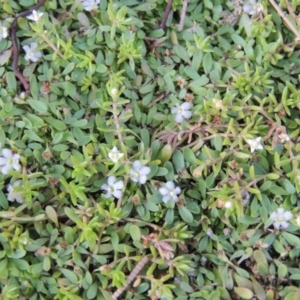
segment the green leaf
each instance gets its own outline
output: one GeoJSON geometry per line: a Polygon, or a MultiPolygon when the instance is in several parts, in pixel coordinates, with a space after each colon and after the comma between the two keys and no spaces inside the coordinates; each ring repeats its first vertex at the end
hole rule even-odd
{"type": "Polygon", "coordinates": [[[234,292],[238,295],[244,299],[252,299],[254,295],[252,291],[250,289],[242,287],[234,287],[234,292]]]}
{"type": "Polygon", "coordinates": [[[212,56],[210,52],[206,53],[203,59],[203,66],[205,74],[209,74],[210,70],[211,71],[213,63],[212,58],[212,56]]]}
{"type": "Polygon", "coordinates": [[[53,222],[54,222],[57,227],[59,227],[58,219],[57,214],[53,207],[51,206],[47,206],[45,210],[47,217],[53,222]]]}
{"type": "Polygon", "coordinates": [[[52,117],[44,117],[44,120],[51,126],[58,130],[62,130],[60,131],[66,130],[66,124],[59,120],[55,119],[52,117]]]}
{"type": "Polygon", "coordinates": [[[290,233],[284,231],[281,233],[282,235],[289,244],[295,247],[300,247],[300,239],[296,236],[290,233]]]}
{"type": "Polygon", "coordinates": [[[279,280],[281,280],[285,278],[288,272],[288,269],[286,265],[284,264],[280,264],[277,271],[278,276],[279,280]]]}
{"type": "Polygon", "coordinates": [[[178,207],[179,213],[181,217],[186,223],[190,223],[193,222],[193,216],[191,212],[184,206],[180,206],[178,207]]]}
{"type": "Polygon", "coordinates": [[[280,181],[280,185],[285,189],[287,193],[291,195],[297,192],[296,191],[296,190],[294,186],[288,179],[283,179],[285,180],[280,181]]]}
{"type": "Polygon", "coordinates": [[[6,75],[6,81],[8,89],[11,90],[16,91],[17,86],[16,79],[14,73],[10,72],[7,72],[6,75]]]}
{"type": "Polygon", "coordinates": [[[174,166],[177,173],[182,170],[185,169],[184,157],[181,151],[177,150],[176,149],[173,155],[172,160],[174,166]]]}
{"type": "Polygon", "coordinates": [[[40,113],[46,113],[48,109],[47,104],[41,100],[28,99],[27,101],[33,109],[40,113]]]}
{"type": "Polygon", "coordinates": [[[140,228],[136,225],[131,225],[130,228],[130,234],[133,240],[136,241],[140,241],[141,239],[141,233],[140,228]]]}
{"type": "Polygon", "coordinates": [[[62,75],[66,75],[73,71],[74,67],[75,69],[75,64],[76,63],[72,62],[67,65],[62,73],[62,75]]]}
{"type": "Polygon", "coordinates": [[[189,147],[185,147],[183,150],[183,153],[185,161],[186,161],[191,164],[194,164],[196,162],[196,158],[194,153],[189,147]]]}
{"type": "Polygon", "coordinates": [[[75,273],[74,272],[67,269],[61,268],[60,270],[67,279],[72,283],[77,283],[78,279],[75,273]]]}
{"type": "Polygon", "coordinates": [[[284,189],[283,188],[276,185],[272,185],[269,190],[272,194],[279,195],[288,195],[289,193],[284,189]]]}
{"type": "Polygon", "coordinates": [[[88,28],[86,29],[90,28],[90,24],[89,19],[85,13],[80,12],[77,14],[77,18],[80,23],[86,28],[88,28]]]}
{"type": "Polygon", "coordinates": [[[24,132],[26,137],[27,136],[30,140],[37,141],[43,143],[46,141],[42,139],[36,134],[36,133],[30,130],[25,130],[24,132]]]}
{"type": "Polygon", "coordinates": [[[195,80],[200,79],[200,76],[197,71],[193,68],[189,66],[186,66],[184,70],[187,76],[192,79],[195,80]]]}
{"type": "Polygon", "coordinates": [[[180,45],[175,45],[173,48],[176,54],[184,61],[189,64],[191,64],[191,60],[190,59],[187,50],[186,52],[186,48],[180,45]]]}

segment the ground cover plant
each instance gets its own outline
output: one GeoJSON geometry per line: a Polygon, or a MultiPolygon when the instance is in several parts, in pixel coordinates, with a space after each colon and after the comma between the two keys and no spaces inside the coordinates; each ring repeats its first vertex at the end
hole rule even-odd
{"type": "Polygon", "coordinates": [[[299,203],[300,179],[299,116],[300,100],[299,83],[300,63],[298,46],[300,39],[299,1],[209,0],[200,1],[130,0],[50,0],[37,2],[33,0],[2,0],[0,4],[1,23],[0,28],[0,185],[0,299],[98,299],[209,299],[300,299],[300,272],[299,203]],[[37,9],[23,14],[34,5],[37,9]]]}

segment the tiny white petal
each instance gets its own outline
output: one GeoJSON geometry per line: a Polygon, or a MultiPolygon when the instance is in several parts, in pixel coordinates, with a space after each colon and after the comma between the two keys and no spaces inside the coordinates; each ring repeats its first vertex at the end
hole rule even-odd
{"type": "Polygon", "coordinates": [[[288,221],[294,218],[293,217],[293,216],[291,212],[286,211],[284,214],[285,219],[288,221]]]}
{"type": "Polygon", "coordinates": [[[125,186],[124,185],[123,181],[118,181],[114,183],[114,188],[117,189],[121,189],[125,186]]]}
{"type": "Polygon", "coordinates": [[[118,199],[120,199],[122,196],[122,192],[120,190],[116,190],[113,192],[113,196],[118,199]]]}
{"type": "Polygon", "coordinates": [[[165,187],[161,187],[160,189],[159,187],[159,192],[164,196],[168,194],[169,193],[169,189],[165,187]]]}
{"type": "Polygon", "coordinates": [[[134,161],[133,166],[134,169],[140,169],[142,166],[141,162],[139,161],[134,161]]]}
{"type": "Polygon", "coordinates": [[[103,184],[101,187],[101,189],[106,190],[108,189],[108,185],[107,184],[103,184]]]}
{"type": "Polygon", "coordinates": [[[183,116],[178,114],[178,115],[175,116],[175,121],[178,123],[180,123],[184,121],[184,117],[183,116]]]}
{"type": "Polygon", "coordinates": [[[191,118],[192,114],[192,112],[190,111],[184,111],[182,114],[185,119],[187,119],[191,118]]]}
{"type": "Polygon", "coordinates": [[[189,110],[191,106],[192,105],[188,102],[183,102],[185,103],[181,104],[181,108],[185,110],[189,110]]]}
{"type": "Polygon", "coordinates": [[[173,181],[169,181],[166,183],[166,187],[169,189],[174,189],[175,187],[175,185],[173,181]]]}
{"type": "Polygon", "coordinates": [[[284,214],[285,210],[282,208],[278,208],[277,210],[277,214],[284,214]]]}
{"type": "Polygon", "coordinates": [[[12,151],[10,149],[6,149],[6,148],[2,150],[2,156],[6,158],[10,158],[12,155],[12,151]]]}
{"type": "Polygon", "coordinates": [[[284,221],[281,222],[281,227],[284,229],[288,228],[289,224],[288,222],[284,221]]]}
{"type": "Polygon", "coordinates": [[[109,176],[108,179],[108,185],[113,185],[116,181],[116,177],[114,176],[109,176]]]}

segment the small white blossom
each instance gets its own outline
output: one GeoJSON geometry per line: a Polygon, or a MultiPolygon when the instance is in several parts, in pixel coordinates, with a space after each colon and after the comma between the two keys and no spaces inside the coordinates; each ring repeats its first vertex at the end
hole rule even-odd
{"type": "Polygon", "coordinates": [[[224,207],[228,209],[232,207],[233,203],[231,201],[227,201],[227,203],[226,201],[224,207]]]}
{"type": "Polygon", "coordinates": [[[290,141],[290,140],[289,136],[285,133],[282,133],[278,135],[278,138],[280,143],[284,143],[290,141]]]}
{"type": "Polygon", "coordinates": [[[118,89],[116,88],[112,88],[111,90],[111,94],[114,96],[116,96],[118,93],[118,89]]]}
{"type": "Polygon", "coordinates": [[[137,182],[141,184],[143,184],[145,183],[147,179],[147,175],[149,174],[151,170],[149,167],[142,165],[140,161],[134,161],[132,168],[130,171],[130,176],[132,181],[137,182]]]}
{"type": "Polygon", "coordinates": [[[250,145],[251,151],[250,149],[251,153],[252,153],[257,150],[261,150],[263,149],[263,145],[261,143],[261,139],[263,138],[259,137],[258,138],[251,140],[250,139],[245,141],[250,145]]]}
{"type": "Polygon", "coordinates": [[[82,0],[82,2],[81,2],[84,7],[85,10],[88,11],[92,11],[98,9],[98,5],[100,4],[100,0],[82,0]]]}
{"type": "Polygon", "coordinates": [[[124,186],[124,185],[123,181],[116,181],[116,177],[114,176],[109,176],[107,182],[107,184],[103,184],[101,188],[101,189],[106,191],[105,197],[108,198],[112,197],[113,196],[118,199],[122,197],[122,191],[121,191],[124,186]]]}
{"type": "Polygon", "coordinates": [[[191,118],[192,114],[192,113],[190,110],[191,104],[188,102],[184,102],[183,104],[179,105],[177,105],[171,109],[171,113],[174,114],[175,114],[175,121],[178,123],[180,123],[185,120],[183,119],[187,119],[191,118]]]}
{"type": "Polygon", "coordinates": [[[0,25],[0,42],[3,38],[4,40],[8,35],[8,29],[4,26],[1,25],[1,22],[0,25]]]}
{"type": "Polygon", "coordinates": [[[19,203],[23,203],[24,199],[22,196],[22,192],[16,190],[15,187],[19,187],[20,185],[20,181],[16,181],[11,185],[10,183],[7,187],[8,195],[7,194],[7,199],[12,202],[14,202],[15,201],[19,203]]]}
{"type": "Polygon", "coordinates": [[[22,168],[21,167],[19,163],[20,155],[17,154],[12,152],[11,150],[5,148],[5,149],[2,150],[2,157],[0,157],[0,168],[2,173],[4,174],[8,174],[10,170],[14,169],[14,170],[18,171],[22,168]]]}
{"type": "Polygon", "coordinates": [[[213,232],[211,228],[207,229],[206,233],[208,237],[211,237],[213,234],[213,232]]]}
{"type": "Polygon", "coordinates": [[[246,3],[243,7],[244,12],[248,13],[250,15],[255,15],[262,11],[263,9],[263,8],[262,4],[256,2],[256,0],[249,0],[248,3],[246,3]]]}
{"type": "Polygon", "coordinates": [[[165,187],[161,187],[159,190],[160,194],[163,196],[163,202],[166,203],[170,200],[176,202],[178,201],[178,197],[177,195],[181,193],[181,189],[180,188],[175,186],[174,182],[170,181],[168,181],[165,185],[165,187]]]}
{"type": "Polygon", "coordinates": [[[118,162],[118,160],[124,156],[124,153],[120,153],[116,147],[114,146],[110,152],[109,151],[108,156],[114,163],[118,162]]]}
{"type": "Polygon", "coordinates": [[[219,99],[212,99],[212,100],[214,104],[216,109],[221,110],[223,109],[223,101],[219,99]]]}
{"type": "Polygon", "coordinates": [[[26,52],[25,59],[25,60],[29,61],[30,60],[33,62],[37,62],[40,57],[41,59],[42,55],[41,51],[36,50],[37,48],[37,43],[32,42],[29,47],[29,45],[27,45],[23,46],[24,51],[26,52]]]}
{"type": "Polygon", "coordinates": [[[270,217],[274,222],[273,221],[274,228],[279,229],[287,229],[289,225],[289,222],[293,217],[292,213],[288,211],[286,211],[282,208],[278,208],[276,211],[271,213],[270,217]]]}
{"type": "Polygon", "coordinates": [[[33,21],[38,22],[40,18],[41,18],[43,14],[42,12],[38,12],[35,10],[33,10],[31,15],[27,16],[27,18],[33,21]]]}

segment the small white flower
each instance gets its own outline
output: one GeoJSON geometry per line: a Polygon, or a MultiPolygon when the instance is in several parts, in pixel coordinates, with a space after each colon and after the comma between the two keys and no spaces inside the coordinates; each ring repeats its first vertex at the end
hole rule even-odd
{"type": "Polygon", "coordinates": [[[263,149],[263,145],[261,143],[261,139],[263,138],[259,137],[258,138],[251,140],[250,139],[245,141],[250,145],[251,150],[250,150],[252,154],[255,150],[261,150],[263,149]]]}
{"type": "Polygon", "coordinates": [[[211,237],[213,234],[213,232],[211,228],[207,229],[206,233],[208,237],[211,237]]]}
{"type": "Polygon", "coordinates": [[[42,12],[38,12],[35,10],[33,10],[31,15],[27,16],[27,18],[31,20],[36,22],[37,23],[42,16],[43,14],[42,12]]]}
{"type": "Polygon", "coordinates": [[[171,109],[171,113],[174,114],[175,114],[175,120],[177,123],[181,123],[181,122],[185,120],[183,119],[187,119],[191,118],[192,114],[191,110],[190,112],[190,106],[192,105],[188,102],[184,102],[183,104],[179,105],[177,105],[171,109]]]}
{"type": "Polygon", "coordinates": [[[25,58],[25,60],[29,61],[30,59],[33,62],[39,61],[37,60],[42,57],[42,55],[41,51],[36,50],[37,46],[37,43],[32,42],[30,45],[26,45],[22,47],[26,53],[25,58]]]}
{"type": "Polygon", "coordinates": [[[106,190],[105,198],[109,198],[113,196],[118,199],[122,197],[122,191],[121,191],[124,186],[124,185],[123,181],[116,181],[116,177],[114,176],[109,176],[107,182],[107,184],[103,184],[101,188],[102,190],[106,190]]]}
{"type": "Polygon", "coordinates": [[[114,96],[116,96],[118,93],[118,89],[116,88],[112,88],[111,90],[111,94],[114,96]]]}
{"type": "Polygon", "coordinates": [[[133,164],[132,168],[130,171],[130,176],[132,181],[137,182],[141,184],[144,184],[147,180],[147,176],[150,172],[151,170],[149,167],[142,165],[140,161],[135,161],[133,164]]]}
{"type": "Polygon", "coordinates": [[[170,200],[171,200],[175,202],[179,201],[178,200],[178,196],[177,195],[181,193],[181,189],[180,188],[175,186],[174,182],[170,181],[168,181],[165,185],[165,187],[161,187],[159,190],[160,193],[163,197],[162,201],[165,203],[166,203],[170,200]]]}
{"type": "Polygon", "coordinates": [[[110,152],[109,151],[108,156],[114,163],[118,162],[118,160],[124,156],[124,153],[120,153],[116,147],[114,146],[110,152]]]}
{"type": "Polygon", "coordinates": [[[0,42],[3,38],[4,40],[8,35],[8,29],[4,26],[1,25],[1,22],[0,25],[0,42]]]}
{"type": "Polygon", "coordinates": [[[243,7],[244,12],[248,13],[249,15],[253,15],[257,14],[263,10],[263,8],[262,4],[256,2],[256,0],[249,0],[248,3],[246,3],[243,7]]]}
{"type": "Polygon", "coordinates": [[[280,143],[284,143],[290,141],[290,140],[289,136],[285,133],[282,133],[278,135],[278,138],[280,143]]]}
{"type": "Polygon", "coordinates": [[[231,201],[227,201],[227,203],[226,201],[224,207],[228,209],[232,207],[232,205],[233,205],[231,201]]]}
{"type": "Polygon", "coordinates": [[[212,99],[212,100],[214,104],[216,109],[221,110],[223,109],[223,101],[219,99],[212,99]]]}
{"type": "Polygon", "coordinates": [[[273,221],[274,228],[279,229],[287,229],[289,225],[289,222],[287,222],[293,218],[292,212],[286,211],[282,208],[278,208],[276,211],[271,213],[270,217],[274,222],[273,221]]]}
{"type": "Polygon", "coordinates": [[[20,155],[17,154],[12,152],[11,150],[5,148],[5,149],[2,150],[2,157],[0,157],[0,164],[1,172],[4,174],[8,174],[10,170],[14,169],[14,170],[18,171],[22,168],[21,167],[19,163],[20,155]]]}
{"type": "Polygon", "coordinates": [[[83,5],[85,10],[88,11],[92,11],[98,9],[98,5],[99,5],[101,0],[82,0],[82,5],[83,5]]]}
{"type": "Polygon", "coordinates": [[[16,190],[15,187],[19,187],[21,181],[16,181],[11,185],[10,183],[7,187],[8,194],[7,197],[8,201],[14,202],[15,201],[19,203],[23,203],[24,199],[22,196],[22,192],[16,190]]]}

